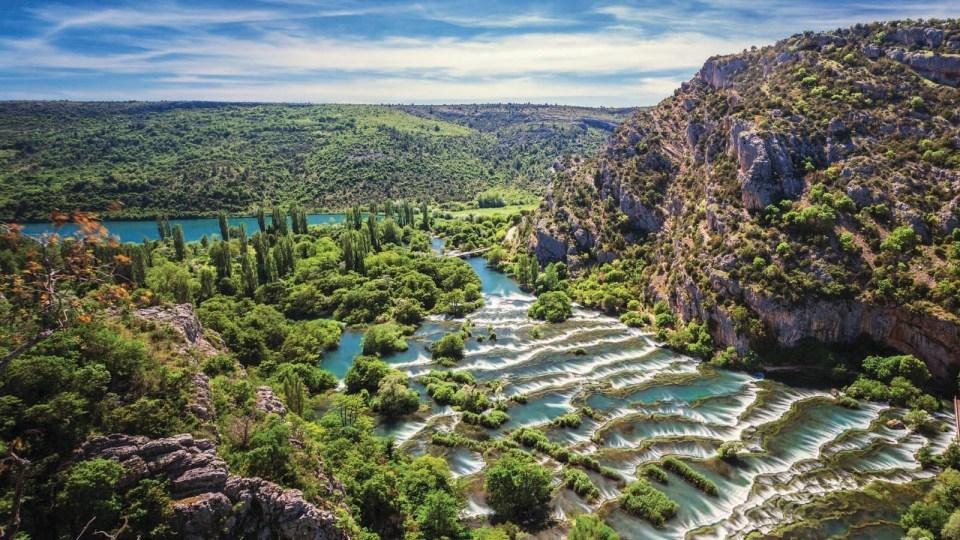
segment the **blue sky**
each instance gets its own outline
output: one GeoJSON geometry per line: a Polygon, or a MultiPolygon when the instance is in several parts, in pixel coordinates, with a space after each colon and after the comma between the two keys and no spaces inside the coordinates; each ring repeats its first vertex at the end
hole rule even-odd
{"type": "Polygon", "coordinates": [[[403,1],[239,0],[216,2],[156,0],[152,2],[0,0],[0,99],[179,100],[399,103],[527,102],[617,106],[654,104],[691,76],[707,57],[766,44],[800,31],[829,29],[875,20],[960,16],[960,0],[874,0],[857,2],[773,0],[625,1],[403,1]]]}

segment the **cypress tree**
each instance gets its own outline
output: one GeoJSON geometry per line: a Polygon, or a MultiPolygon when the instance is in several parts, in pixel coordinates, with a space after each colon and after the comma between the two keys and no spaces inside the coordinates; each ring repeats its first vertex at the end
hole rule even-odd
{"type": "Polygon", "coordinates": [[[218,214],[218,222],[220,231],[221,239],[224,241],[230,241],[230,236],[226,213],[221,210],[218,214]]]}
{"type": "Polygon", "coordinates": [[[156,217],[156,222],[158,235],[161,241],[166,239],[166,230],[164,226],[163,217],[159,213],[156,217]]]}
{"type": "Polygon", "coordinates": [[[210,257],[216,269],[218,280],[226,279],[232,277],[232,260],[229,245],[222,241],[218,241],[210,248],[210,257]]]}
{"type": "Polygon", "coordinates": [[[184,261],[186,246],[182,226],[178,224],[173,228],[173,236],[176,259],[179,261],[184,261]]]}
{"type": "Polygon", "coordinates": [[[246,231],[244,223],[240,223],[239,227],[238,236],[241,255],[247,251],[247,238],[246,231]]]}
{"type": "Polygon", "coordinates": [[[288,228],[285,214],[279,206],[273,206],[271,218],[272,222],[271,224],[274,232],[277,236],[285,236],[288,232],[288,228]]]}
{"type": "Polygon", "coordinates": [[[199,274],[200,282],[200,289],[198,295],[202,301],[211,297],[215,294],[214,271],[208,266],[203,266],[200,270],[199,274]]]}
{"type": "Polygon", "coordinates": [[[261,233],[266,233],[266,224],[265,213],[262,205],[258,207],[257,216],[257,220],[259,228],[261,233]]]}
{"type": "Polygon", "coordinates": [[[376,219],[374,214],[369,214],[367,221],[367,233],[370,239],[371,248],[376,252],[380,252],[381,250],[380,236],[376,219]]]}
{"type": "Polygon", "coordinates": [[[136,245],[131,245],[131,258],[132,262],[131,271],[131,281],[138,287],[143,287],[146,282],[146,251],[144,247],[136,245]]]}
{"type": "Polygon", "coordinates": [[[268,279],[270,275],[268,270],[267,261],[269,254],[269,247],[266,239],[266,235],[262,233],[255,233],[252,240],[256,256],[257,275],[261,284],[272,282],[268,279]]]}
{"type": "Polygon", "coordinates": [[[209,240],[206,234],[204,234],[201,239],[200,243],[204,250],[207,250],[209,247],[209,240]]]}
{"type": "Polygon", "coordinates": [[[422,220],[420,228],[425,231],[429,231],[431,228],[431,222],[428,204],[426,202],[422,202],[420,206],[420,211],[422,220]]]}
{"type": "Polygon", "coordinates": [[[152,252],[153,246],[152,242],[148,239],[144,238],[143,243],[144,254],[145,258],[144,261],[147,267],[152,267],[153,265],[152,252]]]}
{"type": "Polygon", "coordinates": [[[241,255],[241,277],[244,295],[248,297],[253,297],[258,284],[255,268],[248,252],[244,251],[241,255]]]}

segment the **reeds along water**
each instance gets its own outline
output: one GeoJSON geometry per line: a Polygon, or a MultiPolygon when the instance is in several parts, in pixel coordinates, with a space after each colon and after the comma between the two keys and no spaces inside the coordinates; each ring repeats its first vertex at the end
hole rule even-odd
{"type": "MultiPolygon", "coordinates": [[[[479,381],[503,380],[503,396],[526,394],[527,402],[509,407],[510,422],[491,432],[495,437],[515,428],[544,425],[565,413],[587,405],[599,415],[597,420],[587,418],[576,428],[548,427],[547,438],[593,456],[631,481],[638,465],[676,455],[718,486],[720,494],[711,497],[670,472],[667,485],[656,485],[680,504],[680,512],[660,530],[617,509],[617,484],[591,472],[602,498],[591,504],[564,490],[554,500],[557,518],[603,507],[607,520],[626,538],[743,537],[753,530],[767,531],[800,518],[803,507],[826,495],[860,487],[874,480],[902,482],[931,476],[916,463],[915,453],[927,443],[943,449],[953,432],[929,436],[888,429],[883,419],[904,412],[865,402],[859,410],[840,407],[824,391],[796,388],[745,374],[711,369],[691,359],[657,347],[649,337],[599,313],[576,308],[573,318],[561,324],[539,325],[525,315],[534,298],[520,291],[507,276],[487,269],[482,258],[469,261],[481,277],[487,305],[469,316],[475,335],[487,335],[489,327],[497,336],[496,341],[468,341],[466,358],[455,368],[471,371],[479,381]],[[734,465],[713,458],[721,442],[742,441],[747,451],[734,465]],[[530,332],[539,326],[538,338],[530,332]]],[[[429,441],[433,431],[454,429],[459,417],[451,408],[434,405],[429,413],[379,428],[411,452],[445,455],[456,475],[477,475],[485,465],[480,454],[462,449],[433,448],[429,441]]],[[[430,341],[464,322],[435,320],[425,323],[410,343],[410,349],[386,360],[415,378],[434,367],[426,348],[430,341]]],[[[851,529],[871,521],[897,520],[894,510],[880,510],[833,516],[822,524],[824,534],[855,530],[868,531],[871,537],[898,536],[900,531],[889,523],[851,529]]],[[[488,512],[479,493],[470,492],[470,513],[488,512]]],[[[942,415],[952,425],[952,415],[942,415]]]]}

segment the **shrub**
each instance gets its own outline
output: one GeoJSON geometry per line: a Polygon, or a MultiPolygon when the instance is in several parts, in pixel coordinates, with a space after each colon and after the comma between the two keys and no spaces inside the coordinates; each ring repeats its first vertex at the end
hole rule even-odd
{"type": "Polygon", "coordinates": [[[589,501],[596,499],[600,494],[599,490],[590,479],[588,475],[582,471],[571,467],[566,467],[563,471],[563,475],[564,485],[572,490],[580,496],[589,501]]]}
{"type": "Polygon", "coordinates": [[[661,527],[678,512],[679,508],[677,504],[660,491],[654,488],[645,480],[640,479],[628,484],[620,498],[620,506],[626,511],[649,522],[655,526],[661,527]]]}
{"type": "Polygon", "coordinates": [[[620,540],[619,535],[599,518],[592,515],[582,515],[577,517],[573,527],[568,535],[567,540],[620,540]]]}
{"type": "Polygon", "coordinates": [[[689,483],[707,494],[716,496],[719,492],[717,486],[710,480],[700,473],[691,468],[690,466],[676,458],[671,456],[663,459],[662,464],[664,468],[677,474],[689,483]]]}
{"type": "Polygon", "coordinates": [[[641,465],[637,472],[638,476],[642,475],[651,480],[664,484],[668,483],[668,474],[660,467],[653,463],[641,465]]]}
{"type": "Polygon", "coordinates": [[[453,332],[444,335],[432,345],[431,350],[433,358],[437,359],[442,358],[446,358],[458,361],[463,359],[465,352],[464,342],[460,332],[453,332]]]}
{"type": "Polygon", "coordinates": [[[568,412],[554,419],[552,423],[556,426],[571,428],[576,428],[580,426],[582,422],[581,416],[575,412],[568,412]]]}
{"type": "Polygon", "coordinates": [[[558,323],[567,320],[572,314],[572,302],[568,295],[561,291],[550,291],[540,295],[528,311],[528,315],[533,318],[541,320],[545,320],[552,323],[558,323]]]}

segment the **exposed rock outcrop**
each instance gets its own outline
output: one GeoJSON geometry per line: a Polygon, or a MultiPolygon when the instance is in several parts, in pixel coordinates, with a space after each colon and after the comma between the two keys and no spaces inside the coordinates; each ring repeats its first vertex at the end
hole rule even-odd
{"type": "Polygon", "coordinates": [[[321,508],[305,500],[300,490],[286,489],[264,479],[238,477],[229,474],[226,463],[216,455],[214,444],[209,440],[195,439],[189,434],[162,439],[155,439],[116,434],[89,439],[77,452],[76,460],[99,458],[113,459],[121,463],[126,471],[121,487],[130,487],[144,477],[164,478],[170,481],[174,513],[171,524],[186,540],[249,538],[287,540],[346,540],[350,537],[337,526],[336,504],[330,508],[321,508]]]}
{"type": "Polygon", "coordinates": [[[276,414],[281,417],[285,417],[287,412],[285,405],[275,394],[270,386],[259,386],[256,391],[256,408],[261,411],[268,414],[276,414]]]}
{"type": "Polygon", "coordinates": [[[156,306],[139,309],[134,312],[134,316],[140,319],[168,325],[183,338],[179,352],[186,356],[197,356],[204,358],[220,354],[224,348],[221,338],[211,331],[205,331],[202,324],[197,316],[192,304],[179,304],[156,306]]]}
{"type": "Polygon", "coordinates": [[[526,242],[542,263],[564,260],[574,272],[632,252],[630,244],[645,243],[642,295],[648,303],[664,299],[683,320],[705,320],[716,344],[742,350],[774,344],[790,347],[810,338],[830,343],[850,343],[865,337],[925,360],[937,377],[952,378],[960,368],[960,313],[954,292],[960,285],[954,278],[951,236],[960,224],[960,180],[955,156],[960,146],[956,117],[960,96],[954,87],[960,80],[960,21],[875,23],[827,32],[798,34],[771,46],[709,59],[698,74],[655,107],[639,111],[615,130],[608,145],[594,159],[561,166],[526,242]],[[921,246],[904,254],[880,247],[884,239],[899,226],[913,229],[921,246]]]}

